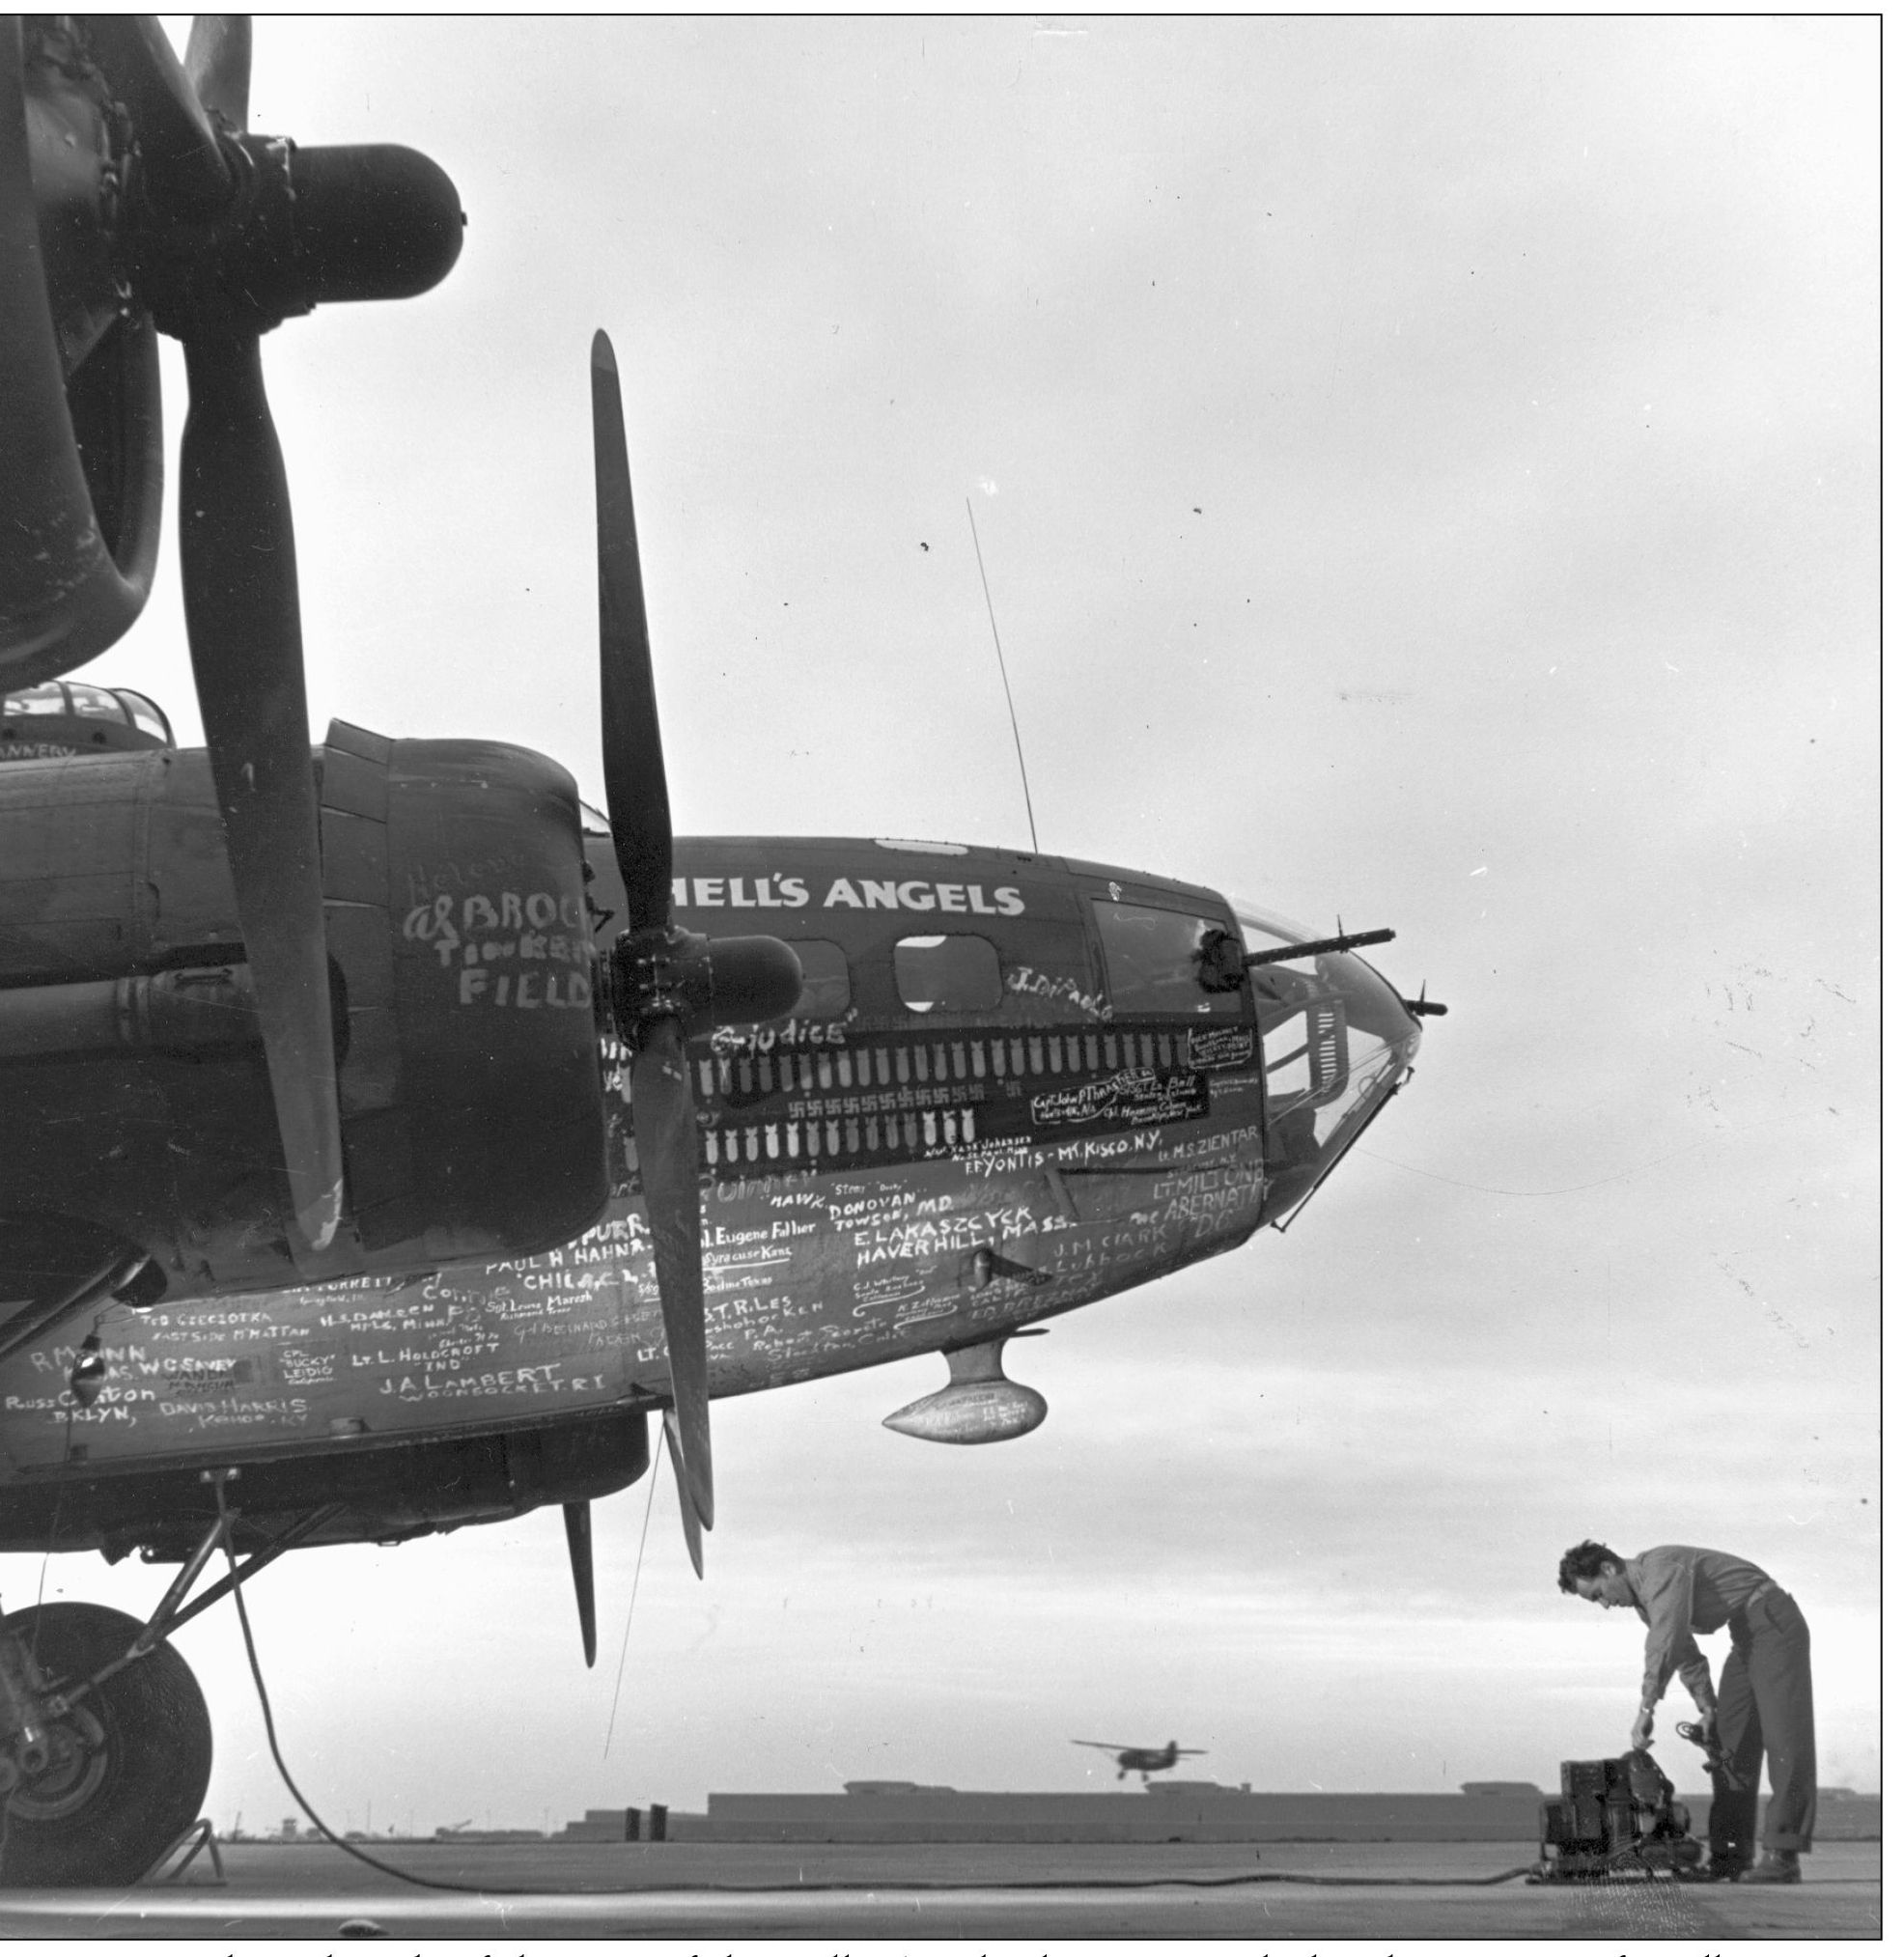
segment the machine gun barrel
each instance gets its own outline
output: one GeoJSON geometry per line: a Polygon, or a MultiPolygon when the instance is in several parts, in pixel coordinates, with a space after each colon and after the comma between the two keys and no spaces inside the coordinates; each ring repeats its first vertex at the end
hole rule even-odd
{"type": "Polygon", "coordinates": [[[1242,961],[1245,969],[1290,961],[1308,956],[1348,951],[1393,940],[1396,934],[1392,929],[1380,929],[1361,933],[1341,935],[1330,938],[1310,941],[1246,954],[1242,961]]]}

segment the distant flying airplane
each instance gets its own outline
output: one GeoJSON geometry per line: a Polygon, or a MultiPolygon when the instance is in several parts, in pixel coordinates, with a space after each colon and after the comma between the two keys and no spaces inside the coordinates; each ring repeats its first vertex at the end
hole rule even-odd
{"type": "Polygon", "coordinates": [[[1072,1743],[1115,1754],[1119,1780],[1124,1779],[1128,1771],[1136,1771],[1146,1782],[1152,1773],[1168,1771],[1184,1756],[1202,1753],[1208,1749],[1180,1747],[1173,1738],[1163,1748],[1121,1746],[1117,1743],[1105,1743],[1076,1740],[1072,1743]]]}

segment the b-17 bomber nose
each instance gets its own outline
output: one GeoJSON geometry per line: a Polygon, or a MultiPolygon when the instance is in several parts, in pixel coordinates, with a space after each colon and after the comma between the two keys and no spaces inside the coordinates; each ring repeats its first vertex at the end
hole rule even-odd
{"type": "Polygon", "coordinates": [[[1237,905],[1235,913],[1245,935],[1243,964],[1253,997],[1262,1048],[1266,1192],[1264,1220],[1286,1218],[1337,1163],[1405,1079],[1420,1044],[1419,1020],[1396,990],[1353,948],[1386,940],[1392,933],[1322,934],[1252,906],[1237,905]]]}

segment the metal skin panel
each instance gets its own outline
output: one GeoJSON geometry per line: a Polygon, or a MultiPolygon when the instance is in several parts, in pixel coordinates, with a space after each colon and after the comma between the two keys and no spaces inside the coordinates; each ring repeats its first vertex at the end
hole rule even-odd
{"type": "MultiPolygon", "coordinates": [[[[650,1461],[646,1413],[626,1402],[592,1415],[459,1435],[365,1438],[314,1458],[310,1451],[271,1456],[253,1448],[245,1453],[236,1548],[253,1550],[321,1507],[342,1504],[344,1512],[305,1538],[312,1546],[375,1538],[385,1541],[518,1515],[547,1503],[589,1500],[612,1495],[639,1477],[650,1461]]],[[[165,1557],[182,1558],[202,1535],[213,1503],[196,1466],[159,1465],[90,1482],[75,1512],[72,1486],[59,1476],[12,1483],[7,1494],[8,1529],[20,1540],[70,1550],[98,1548],[113,1558],[147,1545],[165,1557]]]]}
{"type": "Polygon", "coordinates": [[[141,888],[134,867],[143,853],[147,808],[160,757],[149,751],[12,763],[0,774],[0,982],[54,984],[112,975],[130,966],[150,939],[154,894],[141,888]]]}

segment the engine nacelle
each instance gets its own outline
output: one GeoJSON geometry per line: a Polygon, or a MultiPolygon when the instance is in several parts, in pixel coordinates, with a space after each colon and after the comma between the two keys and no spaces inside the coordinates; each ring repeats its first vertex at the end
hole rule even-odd
{"type": "MultiPolygon", "coordinates": [[[[596,963],[574,783],[555,763],[520,748],[479,741],[392,741],[334,722],[321,763],[322,867],[346,1177],[345,1247],[334,1273],[415,1272],[452,1261],[517,1259],[566,1242],[597,1221],[608,1195],[606,1100],[595,1005],[596,963]]],[[[0,769],[0,856],[14,872],[0,886],[0,1088],[11,1117],[0,1133],[0,1184],[10,1215],[81,1218],[152,1251],[174,1297],[300,1282],[285,1237],[288,1198],[263,1050],[249,1018],[249,985],[209,766],[202,751],[153,751],[0,769]]]]}

